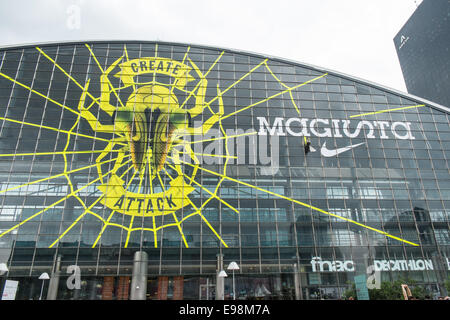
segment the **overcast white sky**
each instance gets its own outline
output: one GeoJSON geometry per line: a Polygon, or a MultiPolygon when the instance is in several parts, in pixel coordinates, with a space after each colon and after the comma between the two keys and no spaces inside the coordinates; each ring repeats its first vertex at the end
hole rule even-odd
{"type": "Polygon", "coordinates": [[[341,72],[406,92],[405,86],[395,49],[393,38],[412,14],[420,0],[201,0],[38,0],[0,0],[0,46],[48,41],[75,40],[156,40],[207,45],[253,52],[302,62],[341,72]]]}

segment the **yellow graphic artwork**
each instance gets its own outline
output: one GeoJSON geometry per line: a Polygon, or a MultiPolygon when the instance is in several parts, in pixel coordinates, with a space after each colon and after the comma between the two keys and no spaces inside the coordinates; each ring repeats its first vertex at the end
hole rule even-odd
{"type": "MultiPolygon", "coordinates": [[[[196,103],[192,109],[184,109],[180,107],[177,97],[171,88],[153,81],[149,84],[141,85],[134,80],[138,75],[149,74],[155,75],[160,73],[174,78],[173,86],[182,91],[186,84],[194,79],[190,74],[192,68],[182,63],[170,59],[154,57],[136,59],[118,64],[123,58],[119,58],[101,77],[101,89],[100,108],[113,118],[113,124],[101,124],[93,114],[80,103],[80,115],[86,119],[94,131],[111,133],[117,135],[97,158],[96,162],[101,163],[102,159],[111,152],[117,144],[126,144],[118,152],[118,159],[108,181],[102,180],[103,185],[98,187],[104,195],[101,201],[106,207],[121,213],[136,216],[154,216],[172,214],[191,203],[187,196],[195,189],[186,183],[182,175],[169,182],[170,186],[166,190],[160,174],[165,168],[168,154],[173,153],[176,158],[181,150],[173,147],[179,145],[183,147],[183,152],[188,153],[198,166],[199,162],[189,144],[182,139],[184,135],[199,135],[206,134],[212,126],[218,122],[223,113],[222,98],[219,103],[219,112],[214,114],[198,128],[190,127],[192,118],[202,114],[205,106],[204,98],[207,82],[194,62],[190,61],[200,79],[198,89],[194,92],[196,103]],[[130,155],[135,172],[139,174],[140,187],[146,175],[151,186],[156,178],[164,188],[161,192],[156,192],[150,187],[150,192],[142,193],[130,192],[124,187],[125,183],[117,174],[125,155],[130,155]],[[115,75],[127,87],[136,88],[124,105],[116,108],[109,103],[111,91],[108,79],[109,72],[117,66],[122,70],[115,75]]],[[[174,160],[177,174],[183,171],[179,161],[174,160]]],[[[101,165],[98,165],[98,173],[100,177],[104,176],[101,165]]],[[[194,173],[190,178],[191,182],[195,177],[194,173]]]]}
{"type": "Polygon", "coordinates": [[[227,135],[222,121],[241,112],[285,94],[289,96],[293,106],[300,116],[300,109],[293,96],[294,90],[325,77],[326,73],[305,82],[290,86],[282,82],[273,72],[265,59],[224,89],[214,88],[215,97],[206,102],[207,78],[225,52],[219,54],[204,73],[189,56],[189,47],[181,61],[158,56],[158,45],[155,46],[155,56],[130,59],[125,45],[122,56],[103,68],[90,46],[84,45],[100,72],[100,97],[90,92],[92,84],[88,78],[83,86],[41,48],[36,48],[42,58],[50,61],[58,71],[64,74],[82,91],[77,107],[69,107],[3,73],[0,76],[62,108],[76,115],[76,119],[71,128],[60,129],[35,123],[0,117],[2,121],[50,130],[67,135],[67,141],[63,151],[42,153],[4,154],[0,156],[61,155],[65,163],[63,172],[0,191],[0,194],[56,178],[66,178],[70,191],[67,195],[1,233],[0,238],[72,197],[83,207],[83,213],[53,241],[50,247],[57,245],[85,216],[89,215],[101,221],[103,225],[92,246],[97,247],[107,227],[119,228],[128,233],[123,247],[127,248],[132,232],[153,232],[154,247],[158,246],[158,232],[164,228],[174,227],[178,230],[185,246],[189,247],[189,242],[183,231],[183,223],[194,216],[198,216],[225,248],[229,246],[202,213],[211,201],[216,200],[239,215],[239,210],[220,197],[218,192],[224,181],[243,185],[310,209],[321,214],[325,214],[416,247],[417,244],[377,229],[274,192],[228,176],[227,170],[230,159],[237,158],[229,153],[228,142],[240,135],[227,135]],[[235,111],[225,114],[223,96],[258,69],[265,69],[282,88],[276,93],[246,106],[237,106],[235,111]],[[191,144],[223,139],[225,149],[224,162],[219,172],[203,167],[197,157],[204,156],[214,157],[219,155],[196,153],[191,144]],[[71,151],[69,147],[75,136],[79,138],[98,140],[107,145],[101,150],[71,151]],[[95,154],[95,163],[81,168],[71,169],[68,154],[95,154]],[[95,168],[98,177],[79,187],[70,179],[70,174],[95,168]],[[79,193],[93,185],[101,193],[94,202],[88,205],[79,193]],[[197,177],[202,172],[217,179],[214,187],[202,185],[197,177]],[[213,128],[218,129],[223,136],[204,141],[201,137],[213,128]],[[80,122],[86,123],[98,136],[77,132],[80,122]],[[113,222],[112,217],[119,214],[129,217],[129,224],[113,222]],[[201,205],[194,203],[192,195],[195,190],[201,190],[203,197],[201,205]],[[100,119],[92,106],[98,106],[99,110],[107,115],[108,120],[100,119]],[[132,93],[122,101],[119,91],[130,88],[132,93]],[[102,216],[98,210],[99,205],[110,209],[107,216],[102,216]],[[160,223],[158,219],[166,216],[171,218],[170,223],[160,223]],[[151,226],[135,223],[150,218],[151,226]],[[114,87],[110,79],[118,79],[122,85],[114,87]],[[180,101],[175,91],[184,93],[185,99],[180,101]],[[158,82],[159,78],[170,79],[166,82],[158,82]],[[111,98],[118,102],[112,104],[111,98]]]}

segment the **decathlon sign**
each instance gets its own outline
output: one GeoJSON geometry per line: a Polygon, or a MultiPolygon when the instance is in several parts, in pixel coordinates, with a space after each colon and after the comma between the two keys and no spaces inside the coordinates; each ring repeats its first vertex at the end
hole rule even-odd
{"type": "Polygon", "coordinates": [[[434,270],[432,261],[428,259],[428,260],[419,259],[415,260],[411,259],[409,260],[374,260],[374,270],[377,271],[415,271],[434,270]]]}

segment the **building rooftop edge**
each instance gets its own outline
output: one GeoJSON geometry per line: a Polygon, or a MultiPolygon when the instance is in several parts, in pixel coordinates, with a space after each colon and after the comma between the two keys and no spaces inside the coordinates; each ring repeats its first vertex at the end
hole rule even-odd
{"type": "Polygon", "coordinates": [[[97,40],[83,40],[51,41],[0,46],[0,50],[8,50],[31,47],[49,45],[71,45],[89,43],[156,43],[168,45],[175,45],[192,46],[207,49],[220,50],[263,58],[267,58],[271,60],[292,64],[345,78],[354,81],[369,85],[376,88],[413,100],[417,100],[421,102],[446,113],[450,113],[450,108],[414,95],[367,80],[363,79],[337,71],[310,64],[275,56],[236,49],[223,47],[218,47],[206,45],[190,43],[177,42],[153,40],[130,40],[112,39],[108,40],[102,39],[97,40]]]}

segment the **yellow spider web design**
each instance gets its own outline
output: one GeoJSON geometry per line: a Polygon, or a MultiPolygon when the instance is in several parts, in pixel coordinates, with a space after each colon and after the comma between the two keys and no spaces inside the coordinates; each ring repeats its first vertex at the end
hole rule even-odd
{"type": "MultiPolygon", "coordinates": [[[[154,244],[157,248],[157,233],[160,229],[176,226],[183,240],[184,245],[188,248],[188,243],[182,229],[183,222],[195,215],[199,215],[205,223],[217,237],[225,247],[226,244],[202,213],[188,197],[188,204],[195,208],[195,212],[186,215],[179,220],[173,212],[172,216],[175,222],[164,224],[157,226],[155,220],[155,216],[152,216],[153,222],[153,228],[143,227],[133,227],[134,221],[136,217],[132,216],[128,227],[122,224],[112,223],[110,221],[115,212],[111,213],[106,221],[102,219],[104,225],[93,246],[95,246],[108,226],[114,226],[122,229],[127,232],[127,236],[124,246],[127,247],[129,242],[130,236],[132,232],[141,231],[149,231],[154,233],[154,244]]],[[[163,193],[167,192],[164,181],[167,176],[171,181],[175,178],[163,167],[163,174],[157,173],[149,179],[151,192],[156,187],[153,182],[153,178],[159,183],[159,187],[163,189],[163,193]]],[[[194,180],[197,168],[194,169],[191,177],[182,172],[179,161],[175,166],[169,165],[176,173],[191,181],[190,183],[196,183],[205,190],[208,190],[199,184],[194,180]]],[[[115,88],[108,79],[109,89],[108,95],[113,92],[122,106],[124,105],[117,94],[117,90],[126,88],[127,86],[115,88]]],[[[189,96],[183,101],[182,107],[186,102],[194,93],[200,83],[199,81],[196,87],[191,91],[185,91],[189,96]]],[[[136,89],[136,84],[143,85],[154,84],[158,84],[153,76],[153,81],[142,83],[133,83],[132,86],[136,89]]],[[[90,47],[86,45],[101,71],[104,72],[90,47]]],[[[220,185],[220,182],[214,193],[210,193],[212,197],[218,199],[223,203],[227,203],[217,196],[217,191],[220,185]]],[[[206,77],[220,59],[224,52],[222,52],[205,75],[206,77]]],[[[138,179],[139,183],[138,190],[141,190],[144,175],[140,174],[138,179]]],[[[136,171],[127,185],[127,189],[135,177],[136,171]]],[[[125,45],[124,49],[127,62],[128,60],[128,53],[125,45]]],[[[184,57],[182,63],[184,63],[188,55],[189,47],[184,57]]],[[[146,166],[149,162],[149,154],[146,160],[146,166]]],[[[157,45],[154,56],[157,57],[157,45]]],[[[171,92],[176,87],[172,84],[171,92]]],[[[221,131],[225,132],[223,126],[221,131]]],[[[213,112],[208,104],[208,108],[213,112]]],[[[177,149],[172,151],[179,152],[177,149]]],[[[191,151],[192,155],[196,153],[191,151]]],[[[203,208],[207,201],[201,208],[203,208]]],[[[191,63],[193,62],[188,58],[191,63]]],[[[233,208],[236,212],[238,211],[233,208]]]]}
{"type": "MultiPolygon", "coordinates": [[[[29,91],[77,115],[77,119],[69,131],[32,123],[1,117],[0,120],[59,132],[67,135],[67,141],[63,151],[53,153],[49,152],[13,154],[2,154],[0,157],[46,155],[62,155],[64,162],[64,171],[59,174],[26,183],[22,185],[0,191],[0,194],[40,182],[64,176],[70,188],[70,193],[0,234],[0,238],[39,216],[72,196],[80,203],[84,210],[64,232],[60,234],[50,246],[54,246],[75,226],[87,215],[91,215],[101,221],[103,225],[92,246],[97,246],[108,227],[117,227],[128,233],[123,247],[128,247],[131,234],[135,232],[153,232],[155,249],[158,245],[157,231],[170,227],[176,227],[181,235],[184,245],[189,248],[188,242],[183,232],[183,223],[194,216],[199,216],[224,247],[229,247],[201,211],[213,200],[217,200],[239,215],[238,210],[217,195],[220,187],[224,181],[234,182],[311,209],[310,210],[326,214],[413,246],[419,246],[417,244],[347,218],[334,214],[299,201],[230,177],[226,175],[229,159],[237,158],[229,153],[228,144],[229,140],[242,135],[227,135],[222,121],[239,113],[284,94],[289,94],[293,106],[300,116],[300,108],[295,101],[292,91],[300,87],[327,76],[327,72],[310,80],[290,87],[284,83],[276,76],[267,63],[268,59],[265,59],[258,64],[222,91],[217,87],[218,95],[204,105],[213,113],[210,106],[246,78],[260,68],[265,68],[282,87],[281,91],[266,98],[232,112],[219,117],[218,124],[222,137],[191,142],[189,144],[224,139],[225,151],[223,168],[222,172],[217,172],[204,168],[198,163],[193,164],[180,160],[178,155],[187,152],[179,150],[174,146],[172,155],[168,156],[165,167],[157,177],[161,187],[165,192],[164,181],[173,181],[175,173],[188,181],[191,186],[195,186],[209,195],[208,199],[203,198],[202,204],[198,206],[187,196],[188,201],[193,210],[180,217],[173,213],[174,222],[158,225],[152,216],[153,227],[134,227],[135,221],[133,215],[128,226],[115,222],[111,222],[113,217],[117,212],[112,210],[108,217],[100,215],[94,208],[102,199],[103,195],[99,196],[92,204],[88,205],[77,195],[83,190],[94,184],[99,183],[110,174],[122,169],[120,177],[125,177],[132,170],[131,159],[118,165],[104,174],[99,170],[99,177],[75,190],[69,174],[100,166],[110,164],[120,157],[124,159],[130,157],[130,153],[74,170],[68,170],[69,163],[67,155],[81,153],[102,153],[106,150],[80,151],[69,151],[70,140],[73,135],[80,137],[109,142],[110,140],[75,132],[82,117],[81,113],[56,101],[7,75],[0,72],[0,76],[29,91]],[[213,192],[195,180],[195,176],[198,170],[219,178],[213,192]],[[193,167],[193,174],[189,176],[181,170],[181,165],[193,167]]],[[[52,63],[82,90],[83,94],[79,104],[84,104],[86,96],[91,98],[92,102],[86,109],[90,108],[96,104],[100,106],[100,98],[96,98],[88,91],[89,79],[84,87],[40,48],[36,48],[40,54],[52,63]]],[[[136,170],[126,184],[127,190],[136,179],[138,191],[142,188],[143,175],[136,176],[136,170]]],[[[124,106],[117,92],[124,87],[114,87],[108,79],[109,94],[113,93],[122,107],[124,106]]],[[[206,79],[211,70],[215,67],[225,52],[223,50],[204,75],[206,79]]],[[[105,72],[91,48],[85,44],[101,72],[105,72]]],[[[181,105],[182,109],[201,83],[199,81],[194,89],[185,93],[190,94],[181,105]]],[[[120,149],[111,149],[109,153],[121,153],[120,149]]],[[[183,62],[188,59],[189,47],[184,56],[183,62]]],[[[128,62],[128,53],[124,45],[124,55],[128,62]]],[[[218,156],[207,154],[197,154],[191,150],[193,154],[203,156],[218,156]]],[[[120,146],[127,146],[123,143],[116,143],[120,146]]],[[[156,44],[155,57],[158,50],[156,44]]],[[[113,133],[122,137],[121,133],[113,133]]]]}

